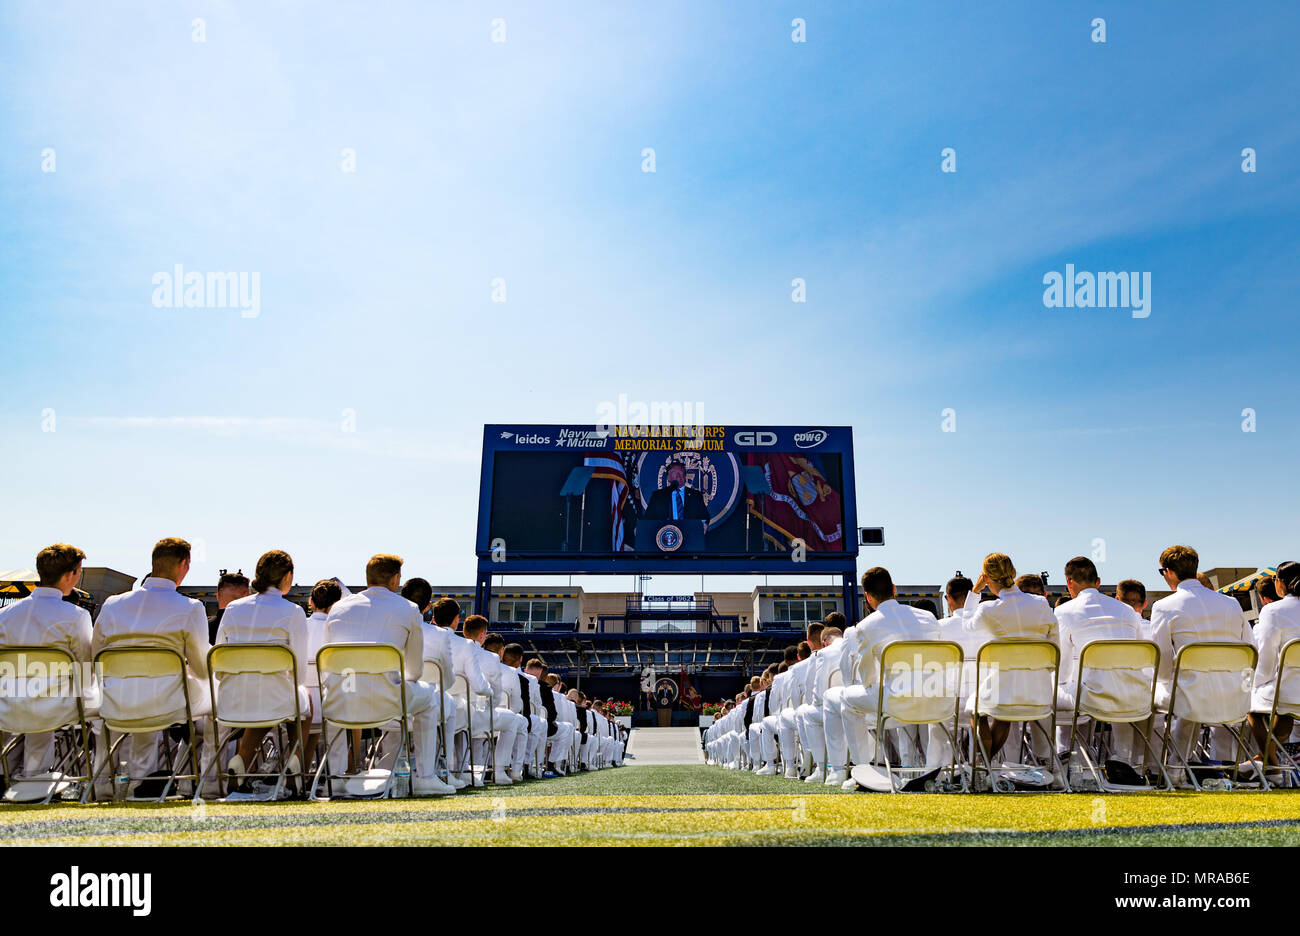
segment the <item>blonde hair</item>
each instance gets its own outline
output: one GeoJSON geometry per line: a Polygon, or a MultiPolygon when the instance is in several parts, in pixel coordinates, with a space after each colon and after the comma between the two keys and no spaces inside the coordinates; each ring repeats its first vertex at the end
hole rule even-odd
{"type": "Polygon", "coordinates": [[[985,576],[1000,589],[1010,588],[1014,585],[1017,575],[1016,570],[1009,556],[1001,553],[990,553],[984,559],[982,569],[985,576]]]}

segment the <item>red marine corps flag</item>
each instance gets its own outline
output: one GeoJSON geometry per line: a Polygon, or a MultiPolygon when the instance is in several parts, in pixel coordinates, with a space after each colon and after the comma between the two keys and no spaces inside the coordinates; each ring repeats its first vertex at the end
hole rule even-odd
{"type": "Polygon", "coordinates": [[[696,690],[684,668],[680,671],[681,703],[684,708],[693,711],[700,711],[702,704],[702,698],[696,690]]]}
{"type": "Polygon", "coordinates": [[[758,502],[762,495],[749,495],[748,508],[754,519],[763,518],[764,536],[779,548],[789,550],[794,539],[802,539],[809,551],[841,551],[845,549],[842,524],[841,494],[829,484],[814,456],[786,453],[747,454],[747,464],[761,466],[773,492],[762,506],[758,502]]]}

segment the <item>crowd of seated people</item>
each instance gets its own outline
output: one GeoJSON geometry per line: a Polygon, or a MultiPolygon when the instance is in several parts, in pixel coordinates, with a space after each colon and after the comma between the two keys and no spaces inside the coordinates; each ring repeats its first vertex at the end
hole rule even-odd
{"type": "Polygon", "coordinates": [[[1300,773],[1291,755],[1300,703],[1300,648],[1288,649],[1300,636],[1300,563],[1284,562],[1259,587],[1263,607],[1253,626],[1237,599],[1207,587],[1195,549],[1179,544],[1160,553],[1160,574],[1171,593],[1147,607],[1146,588],[1134,578],[1120,581],[1113,596],[1103,594],[1096,565],[1087,557],[1074,557],[1063,567],[1068,597],[1050,606],[1039,576],[1018,576],[1009,556],[991,552],[975,582],[959,573],[945,585],[946,617],[899,601],[889,571],[876,567],[865,572],[861,584],[870,614],[851,627],[837,611],[807,629],[806,640],[784,650],[784,658],[753,678],[704,732],[706,760],[719,767],[856,790],[1098,789],[1275,787],[1297,785],[1300,773]]]}
{"type": "Polygon", "coordinates": [[[382,787],[361,785],[362,793],[450,795],[468,786],[506,785],[623,765],[627,734],[608,705],[566,685],[545,663],[494,632],[482,615],[464,616],[454,598],[435,599],[425,579],[402,579],[402,558],[380,553],[366,563],[366,589],[350,594],[336,578],[315,583],[306,610],[287,598],[294,583],[294,560],[281,549],[260,556],[253,579],[223,573],[220,608],[210,621],[202,603],[177,591],[190,570],[191,546],[181,538],[165,538],[153,548],[151,574],[132,590],[106,599],[96,618],[66,599],[80,580],[84,551],[58,543],[41,550],[36,560],[39,583],[30,596],[0,609],[0,730],[7,801],[80,793],[81,799],[303,795],[323,775],[326,789],[348,796],[350,778],[387,777],[382,787]],[[322,648],[362,650],[379,644],[380,657],[357,657],[359,668],[337,670],[323,662],[322,648]],[[364,727],[351,711],[378,711],[364,727]],[[70,672],[50,669],[66,658],[70,672]]]}

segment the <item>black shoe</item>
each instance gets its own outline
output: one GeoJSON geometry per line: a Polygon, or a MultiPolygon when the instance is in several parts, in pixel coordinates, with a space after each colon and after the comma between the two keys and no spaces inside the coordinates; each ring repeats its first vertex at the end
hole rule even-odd
{"type": "Polygon", "coordinates": [[[1107,760],[1103,766],[1104,775],[1109,782],[1120,785],[1131,786],[1143,786],[1143,779],[1133,767],[1121,761],[1115,760],[1107,760]]]}

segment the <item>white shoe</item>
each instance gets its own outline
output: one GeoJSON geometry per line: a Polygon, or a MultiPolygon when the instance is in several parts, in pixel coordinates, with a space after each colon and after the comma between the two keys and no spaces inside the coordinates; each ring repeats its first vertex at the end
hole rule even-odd
{"type": "Polygon", "coordinates": [[[800,779],[797,767],[795,766],[791,766],[786,768],[784,775],[785,779],[796,780],[800,779]]]}
{"type": "Polygon", "coordinates": [[[512,782],[522,782],[524,778],[522,772],[514,769],[509,769],[508,774],[512,782]]]}
{"type": "Polygon", "coordinates": [[[826,773],[825,785],[836,786],[842,786],[844,782],[849,778],[846,770],[833,768],[826,773]]]}
{"type": "Polygon", "coordinates": [[[457,792],[457,788],[435,777],[426,778],[411,776],[412,792],[417,795],[451,795],[457,792]]]}
{"type": "Polygon", "coordinates": [[[859,785],[851,777],[842,783],[840,789],[844,792],[848,792],[850,793],[857,792],[859,785]]]}
{"type": "Polygon", "coordinates": [[[803,781],[806,783],[811,783],[824,784],[826,780],[826,775],[823,767],[819,766],[803,781]]]}
{"type": "Polygon", "coordinates": [[[496,772],[494,775],[494,781],[497,786],[505,786],[512,785],[513,782],[507,773],[503,772],[496,772]]]}
{"type": "Polygon", "coordinates": [[[469,781],[454,773],[449,773],[447,781],[449,784],[458,790],[463,788],[469,784],[469,781]]]}
{"type": "Polygon", "coordinates": [[[238,789],[243,783],[243,779],[246,772],[246,766],[244,760],[239,754],[235,754],[229,759],[227,767],[227,773],[232,776],[230,782],[234,789],[238,789]]]}
{"type": "Polygon", "coordinates": [[[774,765],[769,763],[755,771],[756,775],[765,776],[772,776],[776,774],[776,770],[774,765]]]}

